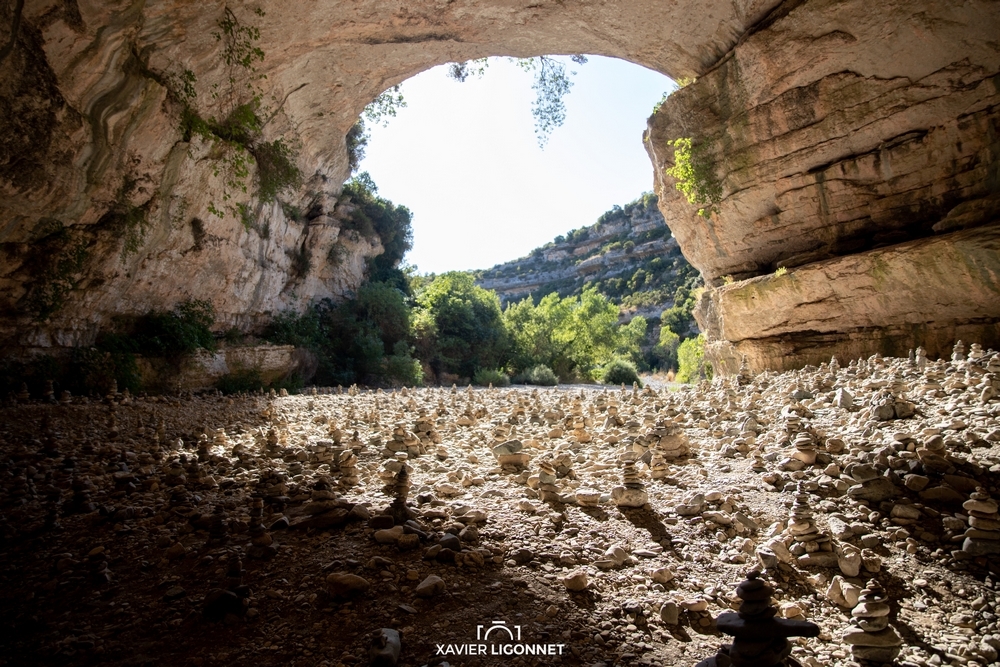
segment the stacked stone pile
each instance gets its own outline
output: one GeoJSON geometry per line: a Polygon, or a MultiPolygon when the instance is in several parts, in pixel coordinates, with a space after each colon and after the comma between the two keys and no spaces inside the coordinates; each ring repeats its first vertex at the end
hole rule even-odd
{"type": "Polygon", "coordinates": [[[648,496],[635,464],[635,456],[630,453],[622,456],[622,485],[614,488],[612,492],[612,499],[618,507],[633,508],[642,507],[648,503],[648,496]]]}
{"type": "Polygon", "coordinates": [[[893,627],[889,625],[890,608],[887,595],[876,581],[871,580],[861,592],[858,603],[851,612],[853,626],[844,633],[843,641],[850,646],[855,659],[878,664],[891,664],[899,656],[902,639],[893,627]]]}
{"type": "Polygon", "coordinates": [[[969,529],[965,532],[962,551],[974,557],[986,556],[1000,557],[1000,514],[998,514],[998,503],[980,486],[962,506],[968,514],[969,529]]]}

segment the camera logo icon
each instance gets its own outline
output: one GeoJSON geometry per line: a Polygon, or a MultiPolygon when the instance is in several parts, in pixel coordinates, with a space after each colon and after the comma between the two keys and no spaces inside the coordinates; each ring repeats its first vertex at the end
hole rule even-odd
{"type": "Polygon", "coordinates": [[[505,635],[512,641],[521,641],[521,626],[517,625],[510,627],[507,626],[505,621],[500,621],[494,620],[491,625],[477,625],[477,639],[481,641],[486,641],[494,631],[498,631],[496,639],[505,635]]]}

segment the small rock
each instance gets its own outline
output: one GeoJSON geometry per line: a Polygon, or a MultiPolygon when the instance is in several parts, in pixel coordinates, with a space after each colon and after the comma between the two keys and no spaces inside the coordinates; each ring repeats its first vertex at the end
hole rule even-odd
{"type": "Polygon", "coordinates": [[[445,582],[439,577],[435,575],[429,575],[417,586],[414,592],[418,597],[431,598],[441,594],[446,590],[445,582]]]}

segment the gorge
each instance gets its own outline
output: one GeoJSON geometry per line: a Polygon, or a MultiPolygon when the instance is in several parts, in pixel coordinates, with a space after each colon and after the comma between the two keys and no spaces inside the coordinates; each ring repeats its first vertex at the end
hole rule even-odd
{"type": "MultiPolygon", "coordinates": [[[[998,13],[993,2],[939,3],[888,2],[874,15],[865,3],[801,0],[618,5],[614,3],[432,2],[321,2],[291,6],[210,3],[38,2],[6,6],[2,28],[11,41],[0,70],[0,103],[9,127],[0,144],[1,337],[5,349],[22,352],[89,344],[113,318],[194,299],[212,303],[220,327],[250,330],[271,314],[351,292],[363,278],[366,259],[379,254],[377,242],[340,231],[349,203],[337,200],[350,168],[344,138],[365,105],[381,91],[432,65],[494,55],[592,53],[622,58],[691,82],[665,101],[651,118],[644,140],[651,159],[660,209],[686,257],[709,283],[697,312],[718,369],[730,374],[744,355],[753,369],[787,368],[839,355],[900,354],[921,343],[935,357],[957,336],[997,345],[1000,298],[995,224],[998,208],[998,13]],[[184,129],[186,109],[197,118],[223,120],[220,95],[234,80],[220,21],[231,14],[230,31],[257,29],[263,58],[253,63],[253,84],[267,109],[253,147],[294,147],[301,183],[266,200],[231,187],[222,135],[184,129]],[[705,202],[690,204],[674,186],[677,139],[691,140],[689,159],[705,202]],[[766,303],[770,316],[761,320],[744,316],[754,303],[766,303]],[[342,261],[303,263],[302,257],[326,257],[335,251],[342,261]],[[789,273],[780,279],[763,278],[783,266],[789,273]]],[[[259,154],[247,162],[248,182],[259,182],[259,154]]]]}

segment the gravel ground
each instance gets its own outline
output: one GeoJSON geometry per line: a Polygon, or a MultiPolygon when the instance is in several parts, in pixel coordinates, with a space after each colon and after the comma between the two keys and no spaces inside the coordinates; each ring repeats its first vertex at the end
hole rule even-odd
{"type": "Polygon", "coordinates": [[[984,666],[997,663],[1000,556],[962,548],[969,515],[962,505],[978,486],[995,499],[1000,493],[1000,400],[991,392],[1000,360],[988,353],[972,363],[872,359],[857,365],[734,378],[694,387],[511,389],[419,389],[392,393],[320,390],[318,395],[76,398],[55,404],[23,397],[0,408],[0,603],[3,633],[0,665],[367,665],[373,632],[390,627],[403,634],[399,665],[692,665],[724,644],[711,619],[739,603],[734,592],[768,546],[781,557],[765,571],[780,615],[818,623],[819,638],[793,640],[795,658],[808,666],[852,664],[851,649],[841,639],[851,623],[851,608],[829,591],[832,579],[861,588],[875,580],[889,593],[891,623],[903,641],[899,664],[984,666]],[[831,535],[834,553],[864,549],[858,573],[797,559],[787,521],[797,491],[821,534],[831,535]],[[647,502],[637,507],[618,507],[624,465],[631,466],[647,502]],[[521,638],[511,643],[476,638],[500,622],[521,638]],[[865,498],[870,472],[886,483],[885,498],[865,498]],[[492,656],[491,650],[526,651],[540,645],[553,655],[492,656]],[[468,645],[486,644],[487,655],[454,655],[468,645]],[[389,505],[408,484],[408,505],[389,505]]]}

